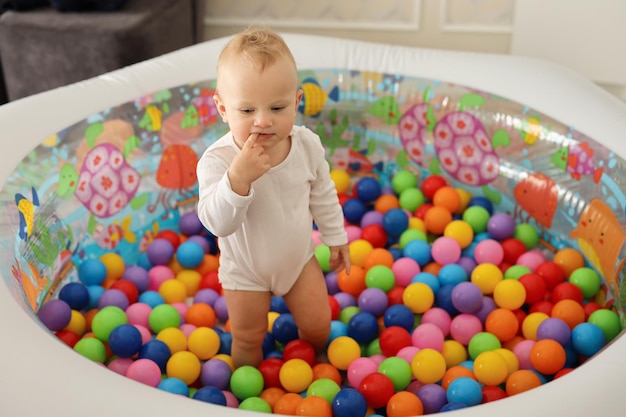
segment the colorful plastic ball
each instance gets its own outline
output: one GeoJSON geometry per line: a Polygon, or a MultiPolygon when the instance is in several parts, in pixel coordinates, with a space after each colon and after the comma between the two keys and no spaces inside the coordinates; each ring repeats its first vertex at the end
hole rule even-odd
{"type": "Polygon", "coordinates": [[[488,211],[490,217],[493,213],[493,204],[487,197],[481,196],[475,196],[470,199],[470,201],[468,204],[468,208],[475,206],[479,206],[482,207],[488,211]]]}
{"type": "Polygon", "coordinates": [[[403,304],[407,306],[413,313],[419,314],[423,313],[433,306],[435,297],[431,288],[427,284],[416,282],[418,283],[412,283],[406,287],[402,295],[403,304]]]}
{"type": "Polygon", "coordinates": [[[538,375],[534,372],[530,370],[526,369],[521,369],[514,372],[507,378],[506,385],[505,389],[508,396],[516,395],[529,390],[539,387],[542,383],[538,375]]]}
{"type": "Polygon", "coordinates": [[[468,352],[470,356],[475,359],[479,355],[484,352],[493,350],[498,349],[502,347],[501,343],[496,336],[488,332],[479,332],[472,337],[468,345],[468,352]]]}
{"type": "Polygon", "coordinates": [[[364,267],[366,260],[370,254],[374,249],[371,243],[363,239],[357,239],[349,244],[350,252],[350,259],[353,267],[354,266],[364,267]]]}
{"type": "Polygon", "coordinates": [[[375,360],[370,357],[356,357],[349,365],[346,371],[346,375],[347,381],[353,388],[358,388],[364,377],[372,373],[377,372],[379,364],[375,360]]]}
{"type": "Polygon", "coordinates": [[[482,386],[482,396],[483,394],[482,402],[483,404],[495,401],[506,398],[508,396],[505,390],[497,386],[482,386]]]}
{"type": "Polygon", "coordinates": [[[493,298],[497,306],[511,310],[516,310],[524,305],[526,298],[526,291],[524,285],[517,280],[511,279],[505,279],[496,284],[493,291],[493,298]]]}
{"type": "Polygon", "coordinates": [[[97,285],[101,285],[105,280],[107,276],[107,270],[105,265],[102,261],[98,259],[86,259],[81,262],[78,268],[78,277],[81,282],[86,286],[97,285]]]}
{"type": "Polygon", "coordinates": [[[280,370],[279,377],[282,387],[288,392],[300,392],[305,391],[313,379],[312,367],[304,360],[295,358],[285,361],[280,370]]]}
{"type": "Polygon", "coordinates": [[[501,244],[497,241],[493,239],[486,239],[477,243],[474,249],[474,258],[477,263],[490,263],[495,265],[499,265],[503,261],[504,257],[504,251],[501,244]]]}
{"type": "Polygon", "coordinates": [[[312,381],[306,390],[306,396],[315,396],[323,398],[330,405],[333,399],[337,393],[341,390],[340,385],[336,382],[330,379],[324,378],[320,378],[312,381]]]}
{"type": "Polygon", "coordinates": [[[129,358],[138,353],[142,346],[142,339],[140,331],[132,324],[123,324],[114,328],[111,332],[108,339],[109,347],[114,355],[124,358],[129,358]]]}
{"type": "Polygon", "coordinates": [[[513,339],[518,334],[519,326],[519,322],[516,316],[511,310],[504,308],[497,308],[488,315],[485,321],[485,330],[494,335],[502,342],[506,342],[513,339]]]}
{"type": "Polygon", "coordinates": [[[552,317],[544,320],[540,323],[537,329],[537,340],[551,339],[559,343],[564,346],[570,342],[571,338],[571,331],[568,325],[562,320],[558,318],[552,318],[552,317]]]}
{"type": "Polygon", "coordinates": [[[315,355],[316,355],[314,347],[308,342],[302,339],[297,339],[287,343],[283,349],[283,360],[287,361],[291,359],[301,359],[308,363],[311,367],[315,363],[315,355]]]}
{"type": "Polygon", "coordinates": [[[189,334],[187,342],[187,349],[194,354],[201,360],[207,360],[213,357],[219,351],[220,343],[220,339],[218,334],[214,329],[207,327],[198,327],[189,334]]]}
{"type": "Polygon", "coordinates": [[[108,306],[99,310],[95,315],[91,323],[91,327],[94,334],[97,338],[103,341],[108,341],[110,335],[113,330],[120,325],[128,323],[128,319],[124,311],[118,307],[114,306],[108,306]]]}
{"type": "Polygon", "coordinates": [[[538,274],[532,273],[528,273],[519,277],[518,281],[523,285],[526,293],[525,303],[530,304],[534,304],[535,302],[543,300],[545,298],[546,290],[546,286],[545,282],[538,274]]]}
{"type": "Polygon", "coordinates": [[[365,283],[368,288],[376,288],[381,289],[385,294],[395,286],[395,277],[393,271],[390,266],[382,265],[375,265],[368,269],[365,275],[365,283]]]}
{"type": "Polygon", "coordinates": [[[138,355],[139,359],[146,359],[150,360],[158,365],[162,372],[164,373],[166,369],[167,362],[171,356],[171,352],[169,346],[162,341],[154,339],[142,345],[138,355]]]}
{"type": "Polygon", "coordinates": [[[517,265],[522,265],[527,267],[531,271],[536,271],[539,265],[546,261],[546,257],[540,250],[536,249],[532,249],[523,254],[518,257],[517,261],[517,265]]]}
{"type": "Polygon", "coordinates": [[[374,372],[364,377],[359,385],[358,390],[364,397],[368,405],[374,409],[384,407],[388,402],[394,393],[394,387],[390,378],[378,372],[374,372]]]}
{"type": "Polygon", "coordinates": [[[192,397],[193,399],[217,405],[226,406],[227,404],[226,396],[220,388],[213,386],[205,386],[200,388],[194,393],[192,397]]]}
{"type": "Polygon", "coordinates": [[[392,188],[395,193],[399,196],[405,190],[417,187],[418,183],[418,179],[416,175],[412,172],[407,170],[402,170],[396,173],[395,173],[392,179],[392,188]]]}
{"type": "Polygon", "coordinates": [[[411,333],[405,328],[398,326],[390,326],[382,330],[379,339],[379,345],[382,352],[385,356],[389,357],[397,355],[400,350],[405,347],[411,346],[412,342],[411,333]]]}
{"type": "Polygon", "coordinates": [[[146,252],[149,260],[153,265],[165,265],[169,264],[173,257],[175,253],[175,247],[170,241],[163,238],[155,238],[149,245],[146,252]]]}
{"type": "Polygon", "coordinates": [[[148,359],[139,359],[130,364],[128,368],[127,368],[125,376],[135,381],[154,387],[158,386],[161,381],[161,371],[158,365],[154,362],[148,359]]]}
{"type": "Polygon", "coordinates": [[[441,265],[445,265],[457,262],[461,255],[461,248],[457,240],[451,237],[445,236],[440,236],[432,243],[431,250],[431,254],[434,260],[441,265]]]}
{"type": "Polygon", "coordinates": [[[388,306],[388,299],[386,293],[382,289],[375,287],[367,288],[358,296],[358,306],[361,310],[361,311],[370,313],[376,317],[382,316],[388,306]]]}
{"type": "Polygon", "coordinates": [[[174,394],[181,395],[188,397],[189,395],[189,388],[187,384],[178,378],[165,378],[158,384],[156,388],[160,390],[174,394]]]}
{"type": "Polygon", "coordinates": [[[503,356],[494,351],[486,351],[479,354],[474,360],[474,375],[479,382],[486,385],[498,385],[504,382],[508,376],[508,366],[503,356]]]}
{"type": "Polygon", "coordinates": [[[446,390],[441,385],[435,384],[424,384],[418,389],[417,394],[418,397],[422,403],[424,414],[433,414],[438,412],[447,402],[446,395],[446,390]]]}
{"type": "Polygon", "coordinates": [[[471,282],[461,282],[454,287],[451,296],[452,303],[457,310],[462,313],[473,313],[479,310],[482,305],[483,295],[480,288],[475,284],[471,282]]]}
{"type": "Polygon", "coordinates": [[[565,279],[566,278],[570,277],[574,270],[581,268],[585,266],[585,261],[583,255],[577,250],[573,248],[565,248],[556,252],[552,262],[562,270],[565,279]]]}
{"type": "Polygon", "coordinates": [[[126,310],[130,304],[128,298],[124,292],[120,290],[116,289],[107,289],[101,296],[98,301],[98,308],[101,309],[107,306],[114,306],[118,307],[123,310],[126,310]]]}
{"type": "MultiPolygon", "coordinates": [[[[442,206],[432,206],[425,211],[423,220],[427,231],[435,235],[442,235],[446,227],[453,219],[452,214],[446,207],[442,206]]],[[[426,205],[421,206],[425,207],[426,205]]]]}
{"type": "Polygon", "coordinates": [[[355,197],[356,198],[351,198],[344,202],[343,207],[343,212],[345,220],[352,224],[359,224],[362,218],[368,210],[368,209],[364,201],[360,199],[355,197]]]}
{"type": "Polygon", "coordinates": [[[452,292],[455,286],[456,285],[450,284],[442,285],[436,292],[435,300],[436,300],[435,306],[444,310],[451,316],[456,316],[459,312],[452,303],[451,298],[452,292]]]}
{"type": "Polygon", "coordinates": [[[582,292],[584,299],[590,298],[596,295],[600,289],[601,284],[601,280],[596,270],[586,267],[574,269],[569,277],[569,282],[579,288],[582,292]]]}
{"type": "Polygon", "coordinates": [[[558,372],[565,366],[566,360],[566,353],[564,347],[557,341],[550,339],[543,339],[536,342],[531,349],[530,354],[530,361],[534,369],[545,375],[552,375],[558,372]]]}
{"type": "Polygon", "coordinates": [[[585,314],[584,309],[580,303],[570,299],[563,299],[553,305],[551,312],[551,317],[559,318],[566,322],[571,330],[579,324],[585,322],[585,314]]]}
{"type": "Polygon", "coordinates": [[[347,370],[351,362],[360,357],[361,355],[361,349],[357,341],[348,336],[339,336],[329,343],[327,350],[328,361],[339,370],[347,370]]]}
{"type": "Polygon", "coordinates": [[[103,342],[96,338],[90,337],[86,337],[81,339],[75,344],[73,348],[76,352],[89,359],[95,362],[102,363],[106,362],[107,355],[106,348],[103,342]]]}
{"type": "Polygon", "coordinates": [[[285,362],[282,358],[266,358],[259,364],[258,369],[261,373],[263,377],[264,381],[264,388],[273,387],[281,387],[279,375],[281,368],[285,362]]]}
{"type": "Polygon", "coordinates": [[[150,313],[149,318],[149,322],[150,328],[154,333],[158,333],[166,328],[179,326],[181,322],[181,318],[180,314],[176,308],[168,304],[161,304],[154,307],[150,313]]]}
{"type": "Polygon", "coordinates": [[[585,356],[593,356],[603,348],[606,344],[605,335],[601,328],[595,324],[589,322],[585,322],[579,324],[572,329],[571,339],[572,345],[576,352],[585,356]]]}
{"type": "Polygon", "coordinates": [[[383,320],[385,327],[399,326],[403,328],[409,332],[413,330],[414,325],[415,321],[415,315],[408,307],[403,304],[396,304],[388,307],[383,316],[383,320]]]}
{"type": "Polygon", "coordinates": [[[302,399],[296,406],[295,415],[298,416],[311,416],[328,417],[332,417],[332,409],[330,404],[324,399],[320,397],[316,396],[307,396],[302,399]]]}
{"type": "Polygon", "coordinates": [[[449,403],[457,403],[464,404],[467,406],[472,406],[480,404],[482,400],[482,392],[480,383],[472,378],[464,377],[459,377],[450,383],[446,393],[447,399],[449,403]]]}
{"type": "Polygon", "coordinates": [[[513,237],[523,242],[527,249],[530,250],[536,247],[539,239],[539,235],[537,230],[532,226],[526,223],[516,224],[513,237]]]}
{"type": "Polygon", "coordinates": [[[621,326],[619,316],[613,311],[608,309],[600,308],[591,313],[588,318],[588,322],[597,326],[601,329],[604,334],[606,343],[612,341],[621,331],[621,326]]]}
{"type": "Polygon", "coordinates": [[[480,288],[483,294],[492,294],[497,283],[503,280],[503,272],[494,264],[485,263],[477,265],[471,273],[470,280],[480,288]]]}
{"type": "Polygon", "coordinates": [[[413,331],[411,334],[412,345],[421,349],[430,348],[439,351],[443,348],[444,340],[444,334],[440,328],[437,325],[429,323],[420,323],[413,331]]]}
{"type": "Polygon", "coordinates": [[[433,349],[425,348],[416,353],[411,363],[412,372],[414,377],[423,384],[436,383],[441,380],[446,370],[446,364],[445,359],[441,353],[433,349]]]}
{"type": "Polygon", "coordinates": [[[426,265],[431,262],[432,258],[431,250],[431,246],[425,241],[419,240],[413,240],[406,245],[403,252],[403,256],[413,260],[418,263],[418,266],[422,267],[426,265]]]}
{"type": "Polygon", "coordinates": [[[264,383],[263,376],[260,371],[256,368],[248,365],[244,365],[234,370],[230,379],[230,385],[232,393],[239,399],[243,400],[247,398],[257,396],[262,392],[264,383]]]}
{"type": "Polygon", "coordinates": [[[490,214],[484,207],[478,206],[468,207],[462,214],[462,218],[466,223],[470,225],[474,233],[479,233],[487,231],[487,225],[490,218],[490,214]]]}
{"type": "Polygon", "coordinates": [[[72,316],[72,309],[68,303],[61,299],[54,299],[47,302],[41,307],[38,313],[38,316],[41,322],[51,331],[58,331],[63,329],[70,323],[72,316]]]}
{"type": "Polygon", "coordinates": [[[404,417],[422,415],[424,411],[424,408],[422,402],[418,396],[410,392],[405,391],[396,392],[387,402],[386,411],[387,417],[404,417]]]}
{"type": "Polygon", "coordinates": [[[465,270],[461,265],[455,263],[453,264],[449,264],[442,266],[437,275],[441,285],[445,285],[450,284],[455,285],[462,282],[468,281],[469,276],[465,270]]]}
{"type": "Polygon", "coordinates": [[[80,311],[87,307],[89,303],[89,292],[87,288],[83,283],[79,282],[69,282],[62,287],[59,293],[58,299],[65,301],[69,305],[72,310],[80,311]]]}
{"type": "Polygon", "coordinates": [[[362,227],[360,238],[366,240],[371,244],[373,248],[384,248],[387,242],[388,237],[386,232],[381,224],[372,224],[362,227]]]}
{"type": "Polygon", "coordinates": [[[360,344],[364,344],[369,343],[375,339],[378,335],[378,322],[376,317],[371,313],[363,311],[360,311],[351,318],[348,323],[348,336],[355,340],[360,344]]]}
{"type": "Polygon", "coordinates": [[[350,188],[351,184],[351,178],[349,174],[344,170],[336,169],[330,170],[330,175],[331,179],[335,185],[338,194],[342,194],[348,192],[350,188]]]}
{"type": "Polygon", "coordinates": [[[137,302],[139,296],[139,292],[135,283],[127,279],[122,278],[114,282],[109,288],[121,291],[126,295],[130,306],[131,305],[137,302]]]}
{"type": "Polygon", "coordinates": [[[464,313],[456,316],[452,319],[450,327],[450,334],[452,338],[462,344],[467,346],[475,335],[483,331],[483,325],[477,317],[471,314],[464,313]]]}
{"type": "Polygon", "coordinates": [[[181,215],[178,221],[178,228],[180,232],[186,236],[190,236],[197,235],[201,234],[204,229],[204,227],[200,221],[196,212],[192,211],[181,215]]]}
{"type": "Polygon", "coordinates": [[[358,198],[367,203],[373,202],[381,195],[382,189],[379,181],[372,177],[363,177],[357,181],[355,188],[358,198]]]}
{"type": "Polygon", "coordinates": [[[336,417],[365,417],[368,410],[367,402],[365,398],[357,389],[349,388],[342,388],[334,397],[331,405],[333,414],[336,417]]]}
{"type": "Polygon", "coordinates": [[[203,261],[205,252],[201,245],[193,241],[187,240],[179,245],[175,252],[178,263],[184,268],[193,269],[199,266],[203,261]]]}
{"type": "Polygon", "coordinates": [[[403,209],[399,208],[392,208],[386,212],[383,216],[382,226],[387,234],[391,236],[399,236],[408,228],[409,218],[407,214],[403,209]]]}
{"type": "Polygon", "coordinates": [[[288,313],[285,313],[276,318],[273,324],[272,329],[272,334],[276,340],[285,345],[291,341],[298,339],[298,330],[292,315],[288,313]]]}
{"type": "Polygon", "coordinates": [[[513,237],[515,230],[516,225],[514,220],[509,214],[503,213],[494,213],[490,218],[487,225],[487,231],[492,238],[496,240],[501,241],[508,238],[513,237]]]}
{"type": "Polygon", "coordinates": [[[459,246],[463,249],[471,244],[474,236],[474,232],[471,226],[466,222],[462,220],[454,220],[449,223],[446,226],[443,233],[444,236],[452,238],[458,242],[459,246]]]}
{"type": "Polygon", "coordinates": [[[240,402],[238,409],[262,413],[271,413],[272,411],[271,407],[268,402],[257,396],[249,397],[240,402]]]}

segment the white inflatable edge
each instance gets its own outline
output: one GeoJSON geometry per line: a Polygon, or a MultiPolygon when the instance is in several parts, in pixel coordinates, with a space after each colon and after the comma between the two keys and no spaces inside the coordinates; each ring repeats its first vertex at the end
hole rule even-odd
{"type": "MultiPolygon", "coordinates": [[[[626,131],[626,105],[578,74],[557,65],[540,60],[509,56],[421,49],[305,35],[284,34],[293,51],[300,69],[332,68],[395,73],[450,82],[488,91],[527,105],[556,119],[569,124],[626,157],[626,151],[620,142],[626,131]]],[[[2,336],[0,347],[0,414],[4,416],[31,417],[54,414],[69,417],[119,417],[144,415],[154,417],[186,415],[255,417],[258,413],[211,405],[156,390],[118,375],[82,357],[47,333],[15,302],[3,278],[0,282],[0,329],[2,336]]],[[[215,60],[226,39],[218,39],[193,46],[82,82],[26,98],[0,106],[0,138],[4,145],[0,157],[0,180],[2,184],[24,156],[48,136],[103,109],[132,100],[159,90],[215,77],[215,60]]],[[[571,373],[538,389],[503,400],[459,411],[455,415],[469,417],[500,415],[514,417],[567,415],[571,417],[604,416],[623,416],[622,386],[626,365],[623,355],[626,350],[626,338],[620,336],[600,354],[571,373]]]]}

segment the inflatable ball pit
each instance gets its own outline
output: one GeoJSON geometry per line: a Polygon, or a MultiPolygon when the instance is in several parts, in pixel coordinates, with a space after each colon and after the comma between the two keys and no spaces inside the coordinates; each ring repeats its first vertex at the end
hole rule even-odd
{"type": "MultiPolygon", "coordinates": [[[[2,156],[2,232],[3,256],[0,300],[2,381],[0,408],[6,415],[31,416],[57,412],[68,416],[193,415],[253,416],[253,412],[215,405],[163,392],[121,376],[70,349],[37,317],[47,302],[57,299],[64,285],[77,281],[81,262],[109,255],[109,266],[142,264],[147,247],[161,230],[177,229],[181,218],[194,210],[195,184],[186,177],[200,152],[226,130],[216,118],[210,99],[216,57],[226,40],[220,38],[89,80],[0,106],[0,136],[5,141],[2,156]],[[89,175],[89,164],[98,158],[110,158],[109,172],[135,180],[133,188],[111,185],[117,192],[114,197],[100,189],[86,196],[66,182],[67,176],[89,175]]],[[[545,256],[570,246],[582,253],[588,268],[602,273],[602,287],[593,300],[617,312],[623,322],[624,194],[624,155],[619,146],[626,124],[626,107],[587,80],[563,68],[540,61],[518,57],[427,50],[300,35],[284,35],[298,63],[307,104],[302,110],[301,121],[321,135],[332,168],[350,172],[353,185],[365,177],[376,178],[383,188],[391,187],[396,173],[410,172],[422,181],[433,173],[442,176],[449,184],[489,201],[497,212],[506,213],[537,231],[538,247],[545,256]],[[463,142],[467,152],[480,152],[481,158],[459,160],[454,145],[463,142]]],[[[621,353],[626,342],[619,334],[598,353],[567,375],[516,396],[463,409],[458,415],[621,415],[620,384],[625,367],[621,353]]]]}

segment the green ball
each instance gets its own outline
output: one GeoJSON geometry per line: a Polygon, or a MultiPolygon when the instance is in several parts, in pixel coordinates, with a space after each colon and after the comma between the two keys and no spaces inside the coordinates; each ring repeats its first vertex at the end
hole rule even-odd
{"type": "Polygon", "coordinates": [[[265,400],[257,396],[252,396],[254,397],[249,397],[245,399],[239,404],[238,408],[244,410],[259,412],[271,414],[272,410],[270,404],[265,400]]]}
{"type": "Polygon", "coordinates": [[[422,231],[418,229],[407,229],[401,233],[398,243],[400,248],[404,249],[408,243],[414,240],[421,240],[425,242],[427,241],[427,235],[422,231]]]}
{"type": "Polygon", "coordinates": [[[392,382],[396,391],[400,391],[405,389],[408,386],[412,379],[412,372],[411,365],[405,360],[397,356],[393,356],[384,359],[380,364],[378,368],[378,372],[388,377],[392,382]]]}
{"type": "Polygon", "coordinates": [[[425,203],[425,197],[423,193],[420,189],[416,188],[405,188],[399,195],[399,203],[400,207],[412,213],[419,207],[425,203]]]}
{"type": "Polygon", "coordinates": [[[230,385],[232,393],[240,400],[244,400],[251,397],[256,397],[263,391],[264,381],[262,373],[256,368],[248,365],[244,365],[236,369],[232,374],[230,380],[230,385]]]}
{"type": "Polygon", "coordinates": [[[330,247],[322,243],[317,245],[315,249],[314,254],[323,272],[330,272],[330,247]]]}
{"type": "Polygon", "coordinates": [[[532,226],[523,222],[522,224],[518,224],[515,228],[513,237],[521,241],[525,246],[528,251],[535,248],[539,240],[539,236],[537,230],[532,226]]]}
{"type": "Polygon", "coordinates": [[[129,323],[126,313],[120,308],[116,306],[105,306],[94,315],[91,326],[93,332],[96,337],[102,341],[108,342],[110,333],[117,327],[120,325],[129,323]]]}
{"type": "Polygon", "coordinates": [[[380,339],[378,338],[373,339],[368,345],[364,347],[365,351],[365,356],[369,357],[382,354],[382,351],[380,347],[380,339]]]}
{"type": "Polygon", "coordinates": [[[180,326],[181,321],[181,317],[179,312],[176,308],[169,304],[161,304],[154,307],[150,313],[148,319],[150,328],[156,335],[163,329],[180,326]]]}
{"type": "Polygon", "coordinates": [[[395,285],[395,277],[393,272],[391,268],[385,265],[375,265],[366,271],[365,282],[367,288],[378,288],[382,290],[386,293],[390,291],[395,285]]]}
{"type": "Polygon", "coordinates": [[[468,345],[468,351],[472,359],[474,359],[480,354],[487,351],[492,351],[496,349],[500,349],[502,347],[501,343],[498,338],[494,335],[488,332],[479,332],[472,337],[468,345]]]}
{"type": "Polygon", "coordinates": [[[404,190],[417,187],[418,180],[416,175],[408,170],[403,170],[398,172],[393,176],[392,181],[392,188],[397,195],[400,195],[404,190]]]}
{"type": "Polygon", "coordinates": [[[606,309],[598,309],[589,315],[588,322],[596,325],[601,328],[605,336],[605,339],[607,343],[616,337],[622,330],[619,317],[616,313],[610,310],[606,309]]]}
{"type": "Polygon", "coordinates": [[[506,270],[503,276],[506,279],[518,279],[522,276],[524,275],[532,272],[529,268],[523,265],[513,265],[506,269],[506,270]]]}
{"type": "Polygon", "coordinates": [[[577,286],[582,291],[584,298],[590,298],[596,295],[600,289],[601,283],[601,279],[595,270],[587,267],[581,267],[574,270],[569,277],[569,282],[577,286]]]}
{"type": "Polygon", "coordinates": [[[320,397],[324,399],[331,405],[333,400],[335,396],[342,388],[334,381],[328,378],[319,378],[311,383],[307,389],[306,394],[308,396],[316,396],[320,397]]]}
{"type": "Polygon", "coordinates": [[[476,205],[469,207],[463,212],[462,219],[463,220],[470,225],[475,234],[485,232],[487,229],[488,222],[490,218],[489,212],[484,207],[476,205]]]}
{"type": "Polygon", "coordinates": [[[346,325],[348,325],[350,320],[353,316],[361,311],[359,307],[355,306],[347,306],[340,311],[339,317],[339,321],[340,321],[346,325]]]}
{"type": "Polygon", "coordinates": [[[91,337],[81,339],[75,344],[73,349],[80,354],[85,357],[95,362],[104,363],[107,355],[106,350],[104,343],[101,340],[91,337]]]}

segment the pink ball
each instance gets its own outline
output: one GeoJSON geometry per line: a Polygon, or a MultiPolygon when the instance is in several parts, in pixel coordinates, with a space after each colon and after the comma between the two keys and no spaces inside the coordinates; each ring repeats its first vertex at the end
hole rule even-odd
{"type": "Polygon", "coordinates": [[[319,230],[313,230],[312,233],[312,238],[315,246],[317,246],[323,243],[320,238],[321,232],[320,234],[319,230]]]}
{"type": "Polygon", "coordinates": [[[142,340],[142,345],[152,340],[152,334],[148,326],[139,325],[135,324],[134,327],[135,327],[139,330],[142,340]]]}
{"type": "Polygon", "coordinates": [[[397,352],[396,356],[401,358],[408,362],[410,364],[411,364],[414,357],[420,350],[421,349],[415,346],[406,346],[402,348],[397,352]]]}
{"type": "Polygon", "coordinates": [[[239,401],[232,392],[227,390],[222,391],[225,396],[226,400],[226,406],[232,408],[238,408],[239,406],[239,401]]]}
{"type": "Polygon", "coordinates": [[[449,313],[445,310],[441,308],[437,307],[433,307],[422,314],[421,324],[434,324],[440,329],[444,336],[448,336],[450,332],[451,321],[452,319],[449,313]]]}
{"type": "Polygon", "coordinates": [[[119,374],[124,376],[129,366],[133,363],[133,359],[129,358],[115,358],[107,365],[108,369],[109,369],[119,374]]]}
{"type": "Polygon", "coordinates": [[[370,358],[371,359],[379,365],[386,359],[386,356],[382,354],[373,354],[375,355],[371,355],[370,358]]]}
{"type": "Polygon", "coordinates": [[[421,269],[418,262],[412,258],[406,257],[401,257],[394,261],[391,268],[395,278],[396,285],[401,287],[405,287],[409,285],[414,277],[421,272],[421,269]]]}
{"type": "Polygon", "coordinates": [[[156,265],[151,268],[148,272],[150,283],[147,290],[157,291],[163,282],[167,280],[175,277],[175,273],[168,266],[162,265],[156,265]]]}
{"type": "Polygon", "coordinates": [[[153,361],[149,359],[138,359],[131,364],[127,369],[125,376],[135,381],[154,387],[158,385],[161,380],[161,371],[158,365],[153,361]]]}
{"type": "Polygon", "coordinates": [[[520,265],[525,266],[534,272],[540,264],[546,261],[545,255],[539,250],[535,249],[524,253],[517,258],[516,264],[520,265]]]}
{"type": "Polygon", "coordinates": [[[149,328],[149,316],[152,310],[151,306],[147,304],[139,302],[130,305],[125,311],[128,319],[128,324],[139,325],[149,328]]]}
{"type": "Polygon", "coordinates": [[[355,225],[348,225],[344,227],[348,237],[348,243],[350,243],[361,238],[361,232],[362,234],[361,228],[355,225]]]}
{"type": "Polygon", "coordinates": [[[483,331],[483,327],[481,321],[475,316],[471,314],[462,313],[452,319],[450,329],[450,334],[453,339],[466,346],[468,345],[472,337],[478,333],[483,331]]]}
{"type": "Polygon", "coordinates": [[[411,333],[412,345],[421,349],[430,348],[440,352],[443,347],[444,341],[444,334],[437,325],[429,323],[422,323],[411,333]]]}
{"type": "Polygon", "coordinates": [[[179,326],[179,328],[187,338],[188,338],[191,333],[198,327],[194,325],[186,323],[179,326]]]}
{"type": "Polygon", "coordinates": [[[445,265],[457,262],[461,255],[461,248],[458,242],[454,238],[446,236],[440,236],[432,243],[431,250],[432,258],[441,265],[445,265]]]}
{"type": "Polygon", "coordinates": [[[372,373],[377,372],[379,364],[374,360],[369,357],[359,357],[351,362],[347,370],[347,377],[348,381],[352,387],[358,389],[361,382],[366,376],[372,373]]]}
{"type": "Polygon", "coordinates": [[[491,239],[486,239],[476,244],[474,251],[474,257],[475,261],[479,264],[484,263],[490,263],[496,265],[500,265],[504,258],[504,251],[501,245],[498,241],[491,239]]]}
{"type": "Polygon", "coordinates": [[[186,315],[187,311],[189,308],[187,305],[181,302],[176,302],[171,304],[171,306],[175,308],[179,313],[183,320],[186,315]]]}
{"type": "Polygon", "coordinates": [[[517,358],[519,363],[519,369],[534,369],[530,360],[530,354],[531,350],[536,342],[533,340],[527,339],[517,343],[513,349],[513,352],[517,358]]]}

